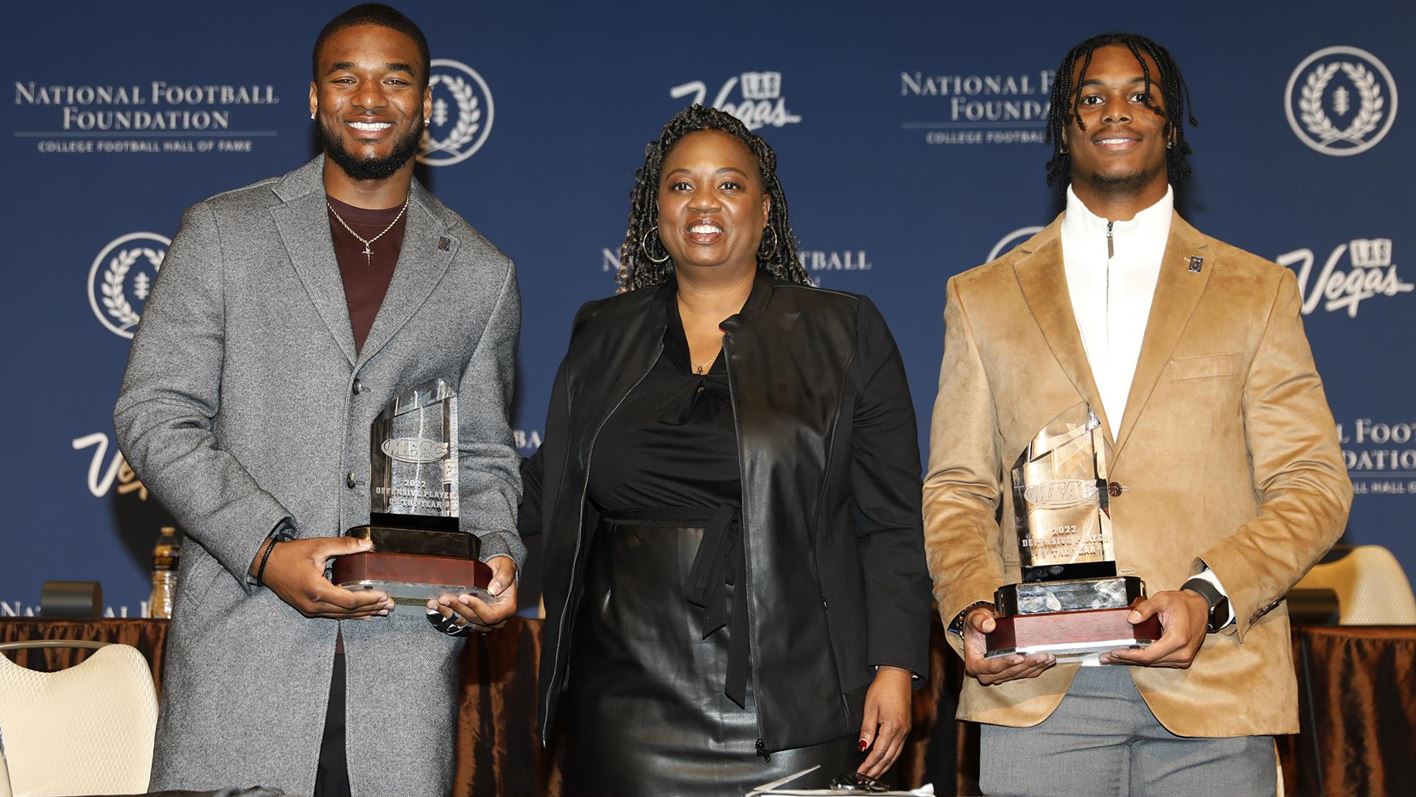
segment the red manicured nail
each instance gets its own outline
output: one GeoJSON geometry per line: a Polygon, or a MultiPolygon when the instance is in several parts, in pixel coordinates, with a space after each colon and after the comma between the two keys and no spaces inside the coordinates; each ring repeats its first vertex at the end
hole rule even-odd
{"type": "Polygon", "coordinates": [[[858,739],[858,750],[862,752],[866,750],[869,746],[869,742],[864,738],[858,739]]]}

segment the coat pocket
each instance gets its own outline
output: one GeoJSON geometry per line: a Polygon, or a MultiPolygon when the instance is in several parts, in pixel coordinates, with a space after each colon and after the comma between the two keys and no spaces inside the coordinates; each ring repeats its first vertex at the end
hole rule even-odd
{"type": "Polygon", "coordinates": [[[1214,378],[1236,375],[1240,373],[1244,364],[1244,352],[1231,352],[1230,353],[1212,354],[1173,358],[1169,364],[1170,380],[1175,381],[1214,378]]]}

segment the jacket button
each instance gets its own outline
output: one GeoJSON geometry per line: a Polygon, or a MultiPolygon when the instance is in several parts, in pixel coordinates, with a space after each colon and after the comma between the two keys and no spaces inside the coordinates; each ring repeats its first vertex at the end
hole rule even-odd
{"type": "Polygon", "coordinates": [[[352,388],[352,393],[357,396],[362,393],[363,388],[361,382],[357,378],[353,381],[352,388]]]}
{"type": "Polygon", "coordinates": [[[355,488],[358,484],[355,474],[352,471],[347,473],[346,478],[346,486],[351,489],[355,488]]]}
{"type": "Polygon", "coordinates": [[[1123,491],[1123,486],[1117,482],[1112,481],[1108,484],[1107,491],[1111,497],[1119,497],[1123,491]]]}

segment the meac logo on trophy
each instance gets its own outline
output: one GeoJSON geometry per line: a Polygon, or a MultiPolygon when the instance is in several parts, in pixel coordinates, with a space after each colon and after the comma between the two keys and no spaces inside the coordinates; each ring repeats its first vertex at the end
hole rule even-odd
{"type": "Polygon", "coordinates": [[[1085,504],[1098,497],[1098,488],[1096,482],[1074,479],[1061,479],[1026,486],[1023,495],[1028,505],[1045,509],[1064,509],[1085,504]]]}
{"type": "Polygon", "coordinates": [[[89,302],[94,315],[108,330],[121,337],[131,339],[140,320],[143,306],[150,293],[171,241],[169,237],[149,232],[135,232],[117,238],[105,245],[93,262],[88,276],[89,302]]]}
{"type": "Polygon", "coordinates": [[[401,462],[413,464],[425,464],[441,461],[448,454],[448,444],[415,437],[403,437],[384,440],[379,449],[386,455],[401,462]]]}
{"type": "Polygon", "coordinates": [[[467,65],[453,59],[432,59],[429,83],[433,98],[433,106],[417,157],[418,162],[431,166],[445,166],[459,163],[475,154],[485,143],[490,133],[494,119],[494,106],[491,92],[482,77],[467,65]]]}
{"type": "Polygon", "coordinates": [[[1355,155],[1372,148],[1388,134],[1396,118],[1398,99],[1395,81],[1385,65],[1368,51],[1349,46],[1335,46],[1322,49],[1305,58],[1290,76],[1285,93],[1285,110],[1290,126],[1305,145],[1323,154],[1341,157],[1355,155]]]}

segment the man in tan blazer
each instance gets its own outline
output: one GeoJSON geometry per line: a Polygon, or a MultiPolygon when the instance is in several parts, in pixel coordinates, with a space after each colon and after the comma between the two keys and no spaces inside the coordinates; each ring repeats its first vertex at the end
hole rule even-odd
{"type": "Polygon", "coordinates": [[[1066,212],[1032,239],[1000,258],[949,280],[945,346],[924,495],[926,542],[938,606],[967,669],[959,718],[982,723],[981,776],[985,792],[1003,794],[1273,794],[1275,779],[1272,734],[1297,732],[1297,699],[1284,594],[1341,534],[1352,498],[1332,419],[1301,323],[1299,295],[1292,272],[1200,233],[1173,212],[1170,186],[1188,173],[1183,126],[1186,86],[1168,52],[1148,38],[1108,33],[1074,47],[1059,70],[1052,100],[1050,182],[1070,180],[1066,212]],[[1164,635],[1147,649],[1111,651],[1080,667],[1041,653],[984,659],[984,634],[994,629],[994,589],[1021,580],[1009,468],[1030,441],[1053,418],[1082,401],[1099,416],[1112,452],[1110,502],[1118,574],[1141,577],[1150,593],[1128,619],[1159,618],[1164,635]]]}

